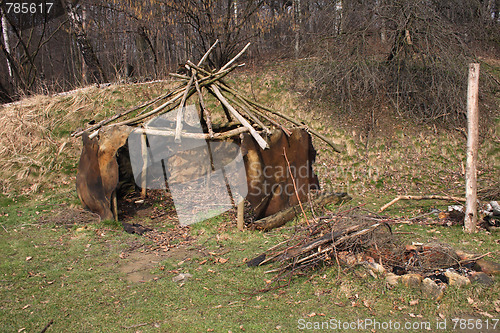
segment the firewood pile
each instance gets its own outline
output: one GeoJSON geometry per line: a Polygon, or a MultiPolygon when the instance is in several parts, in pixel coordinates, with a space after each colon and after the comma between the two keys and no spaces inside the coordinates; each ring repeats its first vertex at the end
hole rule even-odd
{"type": "Polygon", "coordinates": [[[483,259],[486,255],[477,256],[458,251],[445,244],[436,242],[427,244],[417,243],[405,246],[392,231],[391,225],[397,222],[356,207],[347,211],[316,218],[311,224],[301,227],[288,239],[270,248],[260,255],[248,261],[247,265],[251,267],[271,265],[265,272],[273,275],[263,292],[288,285],[294,277],[309,274],[324,266],[338,266],[340,270],[349,270],[357,266],[364,266],[371,276],[385,275],[389,286],[399,282],[411,286],[422,286],[431,290],[432,297],[441,298],[447,284],[465,285],[479,278],[486,279],[490,283],[494,282],[489,276],[500,274],[500,264],[483,259]]]}
{"type": "Polygon", "coordinates": [[[267,250],[261,255],[248,262],[248,266],[258,266],[273,263],[280,266],[267,271],[267,273],[277,273],[276,280],[282,279],[287,276],[313,269],[324,264],[352,264],[351,255],[355,258],[364,253],[369,249],[379,249],[384,244],[385,249],[387,244],[392,242],[392,233],[390,225],[382,220],[376,222],[368,216],[360,216],[358,209],[346,212],[317,218],[314,222],[297,230],[292,237],[267,250]]]}
{"type": "MultiPolygon", "coordinates": [[[[197,63],[187,60],[184,66],[186,74],[171,73],[170,75],[180,81],[179,85],[172,90],[154,99],[105,119],[83,130],[78,130],[72,133],[72,137],[78,137],[85,133],[89,133],[90,138],[96,137],[103,126],[126,126],[141,127],[135,130],[145,134],[160,135],[174,137],[176,142],[180,142],[182,137],[212,140],[220,140],[237,136],[244,132],[249,132],[262,149],[268,148],[268,142],[262,137],[271,134],[271,128],[281,129],[290,136],[291,131],[278,120],[289,122],[292,126],[305,127],[303,123],[277,111],[263,105],[247,97],[235,88],[229,86],[224,80],[227,75],[246,64],[236,64],[237,60],[243,55],[250,45],[249,43],[233,58],[219,69],[209,70],[202,66],[218,42],[217,40],[197,63]],[[198,101],[200,117],[206,125],[203,133],[189,131],[185,126],[187,101],[192,97],[198,101]],[[237,126],[221,126],[213,123],[214,115],[207,105],[205,92],[216,98],[221,106],[227,120],[226,124],[231,124],[237,126]],[[152,127],[148,126],[148,121],[158,116],[170,112],[175,112],[175,129],[152,127]]],[[[306,127],[308,132],[326,142],[336,151],[341,151],[340,147],[313,129],[306,127]]]]}

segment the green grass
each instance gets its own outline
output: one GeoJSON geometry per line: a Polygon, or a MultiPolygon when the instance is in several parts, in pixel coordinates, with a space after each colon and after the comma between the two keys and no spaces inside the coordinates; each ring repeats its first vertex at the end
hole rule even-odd
{"type": "MultiPolygon", "coordinates": [[[[3,301],[0,307],[3,331],[14,331],[24,328],[28,331],[39,331],[52,319],[52,330],[59,332],[92,331],[121,332],[127,327],[144,324],[133,329],[145,332],[204,332],[211,329],[215,332],[237,331],[266,332],[278,330],[288,332],[297,330],[300,319],[319,322],[332,319],[350,322],[359,318],[371,318],[383,322],[389,313],[393,321],[416,321],[415,315],[433,323],[441,319],[437,314],[450,318],[477,314],[477,309],[466,300],[472,298],[481,310],[495,315],[493,301],[500,298],[498,286],[487,288],[475,285],[460,289],[449,287],[443,300],[436,302],[425,297],[419,291],[399,286],[391,289],[386,286],[382,278],[374,279],[361,268],[339,273],[338,267],[325,267],[307,276],[294,278],[288,287],[264,293],[255,292],[265,287],[270,275],[263,272],[269,267],[249,268],[244,264],[245,258],[251,258],[286,237],[287,230],[266,233],[238,232],[223,216],[194,225],[191,232],[199,238],[193,246],[203,244],[206,255],[200,253],[179,265],[179,260],[171,258],[161,261],[156,268],[150,269],[159,279],[142,283],[130,283],[118,268],[121,264],[120,253],[134,242],[144,242],[142,237],[123,233],[112,225],[100,223],[69,229],[55,225],[37,223],[37,219],[33,217],[16,223],[9,223],[0,233],[0,254],[4,260],[0,263],[1,281],[0,297],[3,301]],[[189,273],[194,276],[182,285],[171,280],[178,272],[189,273]],[[220,263],[216,258],[225,258],[228,262],[220,263]],[[411,300],[418,300],[418,304],[410,305],[411,300]]],[[[464,234],[459,227],[425,227],[401,225],[394,229],[409,241],[445,240],[467,250],[483,253],[492,249],[498,236],[482,233],[471,236],[464,234]]]]}
{"type": "MultiPolygon", "coordinates": [[[[446,317],[450,328],[452,317],[485,318],[485,312],[499,318],[495,303],[500,299],[499,280],[491,287],[473,285],[459,289],[450,286],[440,302],[433,301],[417,290],[400,286],[389,288],[382,277],[374,278],[361,267],[344,270],[334,266],[321,268],[304,276],[295,277],[288,286],[265,293],[259,292],[273,276],[264,272],[270,267],[248,268],[245,262],[290,236],[294,228],[283,228],[267,233],[246,231],[237,232],[232,214],[226,214],[192,225],[189,232],[196,240],[189,244],[181,259],[172,250],[147,269],[157,279],[139,283],[130,282],[120,269],[132,260],[121,256],[132,248],[135,254],[155,244],[147,238],[124,233],[119,225],[111,221],[68,224],[58,215],[80,206],[74,187],[77,160],[80,152],[79,140],[71,139],[51,172],[16,180],[15,170],[4,170],[8,180],[0,197],[0,317],[0,332],[38,332],[53,319],[47,332],[288,332],[299,331],[301,320],[320,323],[331,320],[352,321],[366,318],[407,322],[430,321],[432,325],[446,317]],[[171,280],[181,272],[194,275],[183,284],[171,280]],[[35,183],[40,184],[36,191],[26,193],[25,189],[35,183]]],[[[244,72],[231,81],[250,96],[302,120],[331,137],[347,143],[347,153],[335,154],[321,141],[314,139],[314,144],[319,153],[315,167],[324,188],[333,191],[347,191],[353,198],[349,206],[363,205],[368,210],[375,211],[399,194],[439,194],[464,195],[462,164],[465,160],[464,139],[453,133],[434,131],[403,122],[394,123],[393,134],[373,132],[367,139],[362,129],[332,118],[331,107],[304,98],[290,90],[279,66],[267,65],[260,73],[244,72]]],[[[97,121],[114,112],[152,98],[162,91],[163,86],[148,87],[140,85],[89,90],[77,95],[43,102],[49,113],[57,118],[73,112],[66,122],[50,122],[51,144],[41,165],[46,166],[69,132],[93,119],[97,121]]],[[[402,243],[441,241],[460,249],[480,254],[491,252],[489,259],[500,261],[499,231],[466,235],[460,227],[423,226],[402,224],[393,227],[402,243]]],[[[447,209],[448,201],[401,201],[383,212],[391,217],[410,217],[429,212],[432,208],[447,209]]],[[[480,156],[480,180],[498,177],[498,144],[491,138],[486,138],[480,156]]],[[[166,231],[175,227],[171,221],[159,221],[143,217],[134,221],[166,231]]],[[[218,106],[209,96],[206,104],[212,109],[218,106]]],[[[338,206],[328,206],[333,212],[338,206]]],[[[30,157],[37,152],[26,152],[30,157]]]]}

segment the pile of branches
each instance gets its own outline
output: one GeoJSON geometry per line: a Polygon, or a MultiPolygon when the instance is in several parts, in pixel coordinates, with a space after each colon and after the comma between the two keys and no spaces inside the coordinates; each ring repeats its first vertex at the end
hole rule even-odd
{"type": "Polygon", "coordinates": [[[367,253],[375,251],[379,252],[383,249],[388,249],[394,247],[391,228],[384,219],[373,216],[360,214],[360,209],[356,208],[345,212],[318,218],[307,226],[300,229],[290,238],[270,248],[257,257],[249,261],[247,265],[251,267],[274,263],[278,267],[270,269],[265,273],[277,273],[271,281],[276,282],[324,265],[349,265],[347,253],[356,256],[362,256],[367,253]]]}
{"type": "MultiPolygon", "coordinates": [[[[236,60],[242,56],[251,44],[249,43],[233,58],[219,69],[208,70],[202,66],[217,44],[218,39],[196,64],[187,59],[184,74],[173,73],[169,74],[182,82],[171,91],[152,100],[103,120],[87,129],[74,132],[72,136],[77,137],[87,132],[90,138],[97,136],[99,129],[105,126],[119,126],[123,125],[140,127],[137,131],[144,134],[171,136],[175,137],[175,142],[180,142],[182,137],[211,140],[219,140],[235,136],[248,131],[263,150],[268,148],[268,143],[261,137],[271,133],[270,127],[279,128],[288,134],[292,132],[270,115],[276,116],[296,126],[303,127],[302,123],[290,117],[263,105],[247,97],[236,89],[229,86],[223,79],[226,75],[245,64],[235,64],[236,60]],[[200,117],[206,125],[205,133],[194,133],[183,130],[183,126],[187,101],[192,96],[196,96],[200,111],[200,117]],[[236,124],[237,128],[222,127],[222,131],[217,131],[212,123],[213,116],[206,104],[203,89],[216,98],[222,106],[228,124],[236,124]],[[164,128],[148,127],[148,120],[171,111],[176,112],[176,125],[175,130],[164,128]],[[132,114],[136,115],[128,119],[122,120],[132,114]]],[[[340,148],[322,135],[307,127],[308,132],[326,142],[336,151],[340,151],[340,148]]]]}
{"type": "Polygon", "coordinates": [[[477,256],[464,254],[441,242],[403,244],[398,238],[393,235],[390,225],[398,222],[372,213],[357,206],[347,211],[317,218],[306,226],[300,228],[290,237],[284,241],[268,249],[260,255],[247,262],[248,267],[272,265],[265,273],[274,274],[265,289],[259,290],[264,292],[283,287],[289,284],[294,277],[307,274],[325,266],[338,266],[341,274],[340,266],[344,272],[360,265],[367,268],[370,274],[391,272],[397,275],[418,274],[424,277],[432,276],[450,269],[467,274],[471,272],[477,261],[488,254],[477,256]]]}

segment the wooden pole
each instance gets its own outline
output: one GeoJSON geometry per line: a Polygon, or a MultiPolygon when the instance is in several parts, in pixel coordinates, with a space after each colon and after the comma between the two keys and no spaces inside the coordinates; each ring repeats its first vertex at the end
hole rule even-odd
{"type": "Polygon", "coordinates": [[[243,231],[244,229],[244,212],[245,202],[244,198],[241,198],[241,201],[238,203],[237,208],[237,227],[239,231],[243,231]]]}
{"type": "Polygon", "coordinates": [[[269,148],[268,144],[259,134],[246,119],[241,116],[229,103],[222,94],[216,85],[212,85],[208,87],[216,96],[219,100],[243,126],[247,128],[252,136],[263,150],[269,148]]]}
{"type": "Polygon", "coordinates": [[[143,161],[142,171],[141,176],[141,198],[144,199],[146,198],[147,190],[147,170],[148,166],[147,151],[147,137],[145,133],[144,132],[141,136],[141,150],[143,161]]]}
{"type": "MultiPolygon", "coordinates": [[[[189,81],[187,85],[177,113],[176,120],[176,128],[174,141],[177,143],[181,143],[181,133],[183,125],[183,119],[184,107],[187,99],[190,95],[190,89],[196,77],[196,71],[194,70],[189,81]]],[[[198,63],[197,66],[201,66],[207,58],[212,50],[214,49],[218,42],[218,38],[214,43],[204,55],[198,63]]]]}
{"type": "Polygon", "coordinates": [[[471,233],[476,232],[477,218],[477,172],[476,168],[477,164],[478,146],[478,97],[479,73],[480,65],[477,63],[471,63],[469,66],[468,89],[467,94],[467,111],[468,127],[467,150],[466,183],[466,207],[464,225],[465,232],[471,233]]]}

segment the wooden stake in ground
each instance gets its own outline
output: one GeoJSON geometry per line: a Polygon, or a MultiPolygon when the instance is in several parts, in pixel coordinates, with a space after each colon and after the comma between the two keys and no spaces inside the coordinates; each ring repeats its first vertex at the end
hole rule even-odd
{"type": "Polygon", "coordinates": [[[471,63],[469,66],[468,89],[467,96],[467,112],[468,126],[467,149],[466,182],[466,205],[464,225],[464,231],[471,233],[476,232],[477,218],[477,172],[476,168],[477,164],[478,144],[478,97],[479,73],[480,65],[477,63],[471,63]]]}
{"type": "Polygon", "coordinates": [[[244,229],[244,212],[245,202],[244,198],[241,198],[240,201],[237,206],[237,227],[239,231],[243,231],[244,229]]]}
{"type": "Polygon", "coordinates": [[[145,133],[144,132],[141,136],[141,152],[143,160],[143,163],[141,177],[141,198],[144,199],[146,198],[147,190],[147,175],[148,161],[147,154],[148,156],[147,147],[147,137],[145,133]]]}

